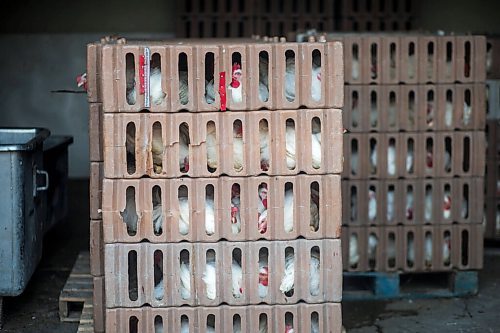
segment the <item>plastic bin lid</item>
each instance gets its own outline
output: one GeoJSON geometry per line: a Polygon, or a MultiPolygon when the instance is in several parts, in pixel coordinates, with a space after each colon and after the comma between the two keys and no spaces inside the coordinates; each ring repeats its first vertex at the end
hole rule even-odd
{"type": "Polygon", "coordinates": [[[27,151],[35,149],[38,143],[42,143],[50,134],[50,130],[43,128],[0,128],[0,151],[27,151]]]}

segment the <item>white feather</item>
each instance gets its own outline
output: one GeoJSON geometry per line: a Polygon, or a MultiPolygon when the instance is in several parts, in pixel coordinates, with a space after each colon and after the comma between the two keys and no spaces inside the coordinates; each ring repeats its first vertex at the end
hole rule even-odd
{"type": "Polygon", "coordinates": [[[287,167],[291,170],[295,168],[296,164],[296,143],[295,145],[296,138],[295,131],[295,127],[288,123],[287,121],[286,128],[286,159],[287,167]]]}
{"type": "Polygon", "coordinates": [[[189,299],[191,295],[191,285],[190,281],[191,277],[190,270],[188,266],[185,262],[181,262],[180,267],[180,277],[181,283],[180,288],[180,292],[182,299],[189,299]]]}
{"type": "Polygon", "coordinates": [[[241,266],[239,265],[237,261],[233,260],[232,263],[232,292],[234,297],[239,299],[242,295],[242,285],[243,274],[241,266]]]}
{"type": "Polygon", "coordinates": [[[293,288],[294,290],[294,254],[293,252],[289,252],[285,257],[285,268],[282,280],[280,286],[280,291],[284,294],[290,292],[293,288]]]}
{"type": "Polygon", "coordinates": [[[214,300],[216,296],[216,274],[215,261],[207,260],[204,273],[203,274],[202,279],[205,284],[207,298],[211,300],[214,300]]]}

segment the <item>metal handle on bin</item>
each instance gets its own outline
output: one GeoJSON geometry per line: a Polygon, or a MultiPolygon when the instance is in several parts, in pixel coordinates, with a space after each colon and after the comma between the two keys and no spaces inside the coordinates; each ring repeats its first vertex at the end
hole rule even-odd
{"type": "Polygon", "coordinates": [[[37,175],[44,175],[45,177],[45,184],[44,186],[40,186],[36,185],[36,191],[44,191],[48,189],[49,187],[49,175],[47,171],[43,170],[36,170],[37,175]]]}

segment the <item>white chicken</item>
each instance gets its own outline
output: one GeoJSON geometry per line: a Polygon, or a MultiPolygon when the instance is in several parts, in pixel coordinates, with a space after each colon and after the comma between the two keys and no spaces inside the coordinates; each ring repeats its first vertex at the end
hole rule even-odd
{"type": "Polygon", "coordinates": [[[259,128],[260,150],[260,162],[261,170],[264,171],[268,171],[269,169],[270,163],[269,140],[269,130],[267,121],[263,121],[265,120],[259,122],[259,128]]]}
{"type": "Polygon", "coordinates": [[[216,144],[216,127],[214,122],[211,121],[207,123],[206,149],[207,155],[207,166],[210,171],[214,171],[217,169],[218,163],[216,144]]]}
{"type": "MultiPolygon", "coordinates": [[[[153,163],[153,168],[154,172],[158,174],[162,172],[162,162],[164,147],[161,136],[156,136],[154,134],[152,138],[151,151],[153,163]]],[[[135,149],[137,146],[135,143],[135,136],[132,132],[132,127],[127,126],[126,141],[126,145],[127,161],[131,159],[135,161],[135,149]]],[[[130,170],[131,166],[128,162],[128,171],[130,174],[134,173],[134,170],[130,170]]]]}
{"type": "Polygon", "coordinates": [[[451,255],[450,257],[451,251],[451,241],[450,236],[449,234],[445,234],[444,239],[443,237],[442,254],[443,264],[447,266],[448,265],[451,263],[451,255]]]}
{"type": "Polygon", "coordinates": [[[152,197],[153,211],[152,210],[153,227],[155,235],[160,235],[162,232],[163,217],[162,212],[162,207],[160,191],[154,189],[157,189],[157,187],[153,187],[152,197]]]}
{"type": "Polygon", "coordinates": [[[450,127],[452,126],[453,116],[453,108],[454,110],[453,104],[451,101],[447,100],[446,102],[445,109],[445,126],[450,127]]]}
{"type": "Polygon", "coordinates": [[[351,67],[351,75],[353,80],[358,80],[360,77],[360,67],[359,60],[355,58],[352,58],[351,67]]]}
{"type": "Polygon", "coordinates": [[[214,300],[216,296],[216,271],[215,254],[212,252],[207,252],[207,260],[204,273],[203,274],[202,279],[205,284],[207,299],[214,300]]]}
{"type": "Polygon", "coordinates": [[[241,121],[236,121],[233,126],[233,167],[235,171],[239,172],[243,170],[243,155],[244,151],[243,138],[243,129],[241,121]]]}
{"type": "Polygon", "coordinates": [[[228,88],[233,103],[241,103],[243,99],[243,87],[241,81],[242,74],[241,65],[237,63],[234,63],[232,69],[232,80],[228,88]]]}
{"type": "Polygon", "coordinates": [[[259,260],[259,270],[258,285],[258,289],[259,297],[263,298],[267,296],[268,292],[268,266],[265,266],[263,262],[259,260]]]}
{"type": "MultiPolygon", "coordinates": [[[[161,321],[155,321],[154,326],[154,333],[162,333],[164,332],[163,327],[163,322],[161,321]]],[[[189,329],[186,331],[189,332],[189,329]]]]}
{"type": "MultiPolygon", "coordinates": [[[[150,94],[153,104],[158,105],[163,101],[166,95],[162,90],[161,81],[161,69],[158,67],[153,67],[150,71],[150,94]]],[[[134,70],[131,68],[127,68],[126,72],[127,78],[127,103],[130,105],[134,105],[136,102],[136,84],[134,76],[133,78],[134,70]]],[[[181,83],[183,79],[187,81],[187,72],[181,72],[181,83]]],[[[185,98],[187,99],[187,94],[185,98]]],[[[186,87],[187,90],[187,84],[186,87]]]]}
{"type": "Polygon", "coordinates": [[[190,272],[189,263],[185,261],[181,260],[180,269],[180,286],[179,291],[182,299],[189,299],[191,295],[191,276],[190,272]]]}
{"type": "Polygon", "coordinates": [[[319,324],[319,317],[317,316],[313,316],[311,319],[311,333],[320,333],[319,324]]]}
{"type": "Polygon", "coordinates": [[[190,144],[189,127],[184,124],[182,124],[179,128],[179,170],[184,173],[189,171],[189,152],[190,144]]]}
{"type": "MultiPolygon", "coordinates": [[[[289,103],[295,100],[296,93],[295,80],[295,59],[292,57],[288,57],[286,60],[285,85],[285,97],[289,103]]],[[[311,96],[315,101],[319,101],[321,98],[321,66],[319,66],[319,60],[315,57],[313,60],[312,70],[311,85],[311,96]]]]}
{"type": "Polygon", "coordinates": [[[433,208],[432,197],[432,191],[428,190],[426,190],[424,204],[424,218],[426,222],[433,222],[432,219],[432,212],[433,208]]]}
{"type": "MultiPolygon", "coordinates": [[[[187,317],[188,316],[182,316],[181,319],[181,328],[180,333],[190,333],[189,321],[187,317]]],[[[192,333],[194,333],[193,331],[192,333]]]]}
{"type": "Polygon", "coordinates": [[[352,151],[350,157],[350,166],[351,174],[353,175],[357,175],[358,171],[358,154],[357,149],[356,151],[352,151]]]}
{"type": "Polygon", "coordinates": [[[312,161],[312,165],[314,169],[319,169],[321,166],[322,155],[321,154],[321,125],[319,119],[320,118],[313,118],[312,125],[311,145],[312,161]]]}
{"type": "Polygon", "coordinates": [[[406,219],[411,221],[412,219],[413,221],[413,191],[409,189],[406,195],[406,219]]]}
{"type": "Polygon", "coordinates": [[[294,223],[294,202],[293,189],[290,188],[285,190],[284,207],[284,228],[285,232],[289,232],[293,231],[294,223]]]}
{"type": "Polygon", "coordinates": [[[135,236],[137,229],[138,217],[136,209],[135,192],[131,188],[127,188],[126,195],[126,204],[124,210],[120,212],[123,221],[126,225],[127,229],[127,233],[131,236],[135,236]]]}
{"type": "Polygon", "coordinates": [[[235,184],[233,184],[232,188],[231,209],[231,217],[232,233],[234,234],[238,234],[241,230],[240,206],[240,190],[239,185],[235,184]]]}
{"type": "Polygon", "coordinates": [[[389,175],[395,175],[396,173],[396,150],[394,145],[390,144],[389,143],[387,154],[387,170],[389,175]]]}
{"type": "Polygon", "coordinates": [[[372,233],[371,232],[368,238],[368,249],[367,253],[368,257],[368,261],[370,268],[374,268],[376,264],[377,257],[377,253],[378,239],[376,235],[372,233]]]}
{"type": "Polygon", "coordinates": [[[294,122],[290,120],[286,120],[286,131],[285,136],[286,144],[285,142],[286,148],[286,163],[289,170],[291,170],[295,169],[296,163],[296,138],[294,122]]]}
{"type": "Polygon", "coordinates": [[[387,193],[387,219],[388,221],[392,221],[394,218],[394,208],[395,210],[394,203],[394,189],[389,189],[387,193]]]}
{"type": "Polygon", "coordinates": [[[413,173],[414,163],[414,161],[413,150],[408,149],[406,159],[406,169],[407,173],[413,173]]]}
{"type": "Polygon", "coordinates": [[[182,195],[184,196],[179,196],[178,200],[179,206],[179,218],[178,222],[179,232],[182,235],[187,235],[189,231],[190,219],[189,201],[187,195],[182,195]]]}
{"type": "Polygon", "coordinates": [[[315,187],[311,187],[310,208],[310,230],[314,232],[318,230],[319,228],[320,219],[319,200],[319,191],[315,187]]]}
{"type": "Polygon", "coordinates": [[[371,174],[375,174],[377,171],[377,143],[374,141],[373,140],[370,144],[370,172],[371,174]]]}
{"type": "Polygon", "coordinates": [[[450,193],[449,191],[445,191],[445,193],[443,203],[443,218],[445,219],[449,219],[451,216],[451,198],[450,193]]]}
{"type": "Polygon", "coordinates": [[[471,105],[464,101],[463,112],[463,123],[464,125],[468,125],[470,122],[472,114],[472,109],[471,105]]]}
{"type": "Polygon", "coordinates": [[[311,296],[315,296],[319,295],[320,287],[320,255],[319,251],[314,248],[311,252],[310,262],[309,279],[309,289],[311,296]]]}
{"type": "Polygon", "coordinates": [[[209,195],[207,195],[205,203],[205,230],[207,235],[213,235],[215,232],[215,214],[214,197],[213,193],[209,195]]]}
{"type": "Polygon", "coordinates": [[[294,285],[294,253],[295,252],[291,251],[286,253],[285,258],[285,267],[282,278],[280,286],[280,290],[285,296],[290,297],[293,295],[294,285]]]}
{"type": "Polygon", "coordinates": [[[258,216],[258,221],[257,225],[259,233],[263,234],[267,231],[268,221],[268,214],[267,205],[268,199],[267,197],[268,193],[267,184],[264,183],[260,185],[258,192],[258,196],[259,198],[257,208],[258,216]]]}
{"type": "MultiPolygon", "coordinates": [[[[370,123],[370,127],[377,127],[378,123],[378,117],[377,104],[375,99],[374,101],[372,96],[372,100],[370,104],[370,117],[369,115],[370,123]]],[[[373,96],[375,96],[374,94],[373,96]]]]}
{"type": "Polygon", "coordinates": [[[368,195],[368,215],[369,221],[373,221],[376,219],[377,215],[377,208],[376,193],[374,190],[370,189],[368,195]]]}
{"type": "Polygon", "coordinates": [[[239,298],[242,296],[243,292],[243,283],[242,278],[243,280],[243,274],[242,269],[240,265],[237,261],[233,259],[232,262],[232,293],[235,298],[239,298]]]}
{"type": "Polygon", "coordinates": [[[434,118],[434,106],[433,102],[428,102],[427,105],[426,118],[426,122],[427,126],[431,127],[433,126],[434,118]]]}
{"type": "Polygon", "coordinates": [[[425,266],[427,267],[431,267],[432,265],[432,259],[433,255],[432,251],[433,247],[432,237],[430,233],[429,233],[425,235],[424,255],[425,266]]]}
{"type": "Polygon", "coordinates": [[[358,239],[357,235],[353,233],[353,234],[350,235],[349,240],[349,267],[354,269],[355,267],[356,269],[359,262],[359,257],[360,259],[358,248],[358,239]]]}

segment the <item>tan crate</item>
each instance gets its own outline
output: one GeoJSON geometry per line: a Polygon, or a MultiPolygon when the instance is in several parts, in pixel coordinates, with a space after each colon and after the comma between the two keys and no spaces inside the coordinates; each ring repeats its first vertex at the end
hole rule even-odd
{"type": "Polygon", "coordinates": [[[155,324],[164,331],[173,332],[180,332],[189,327],[190,333],[198,330],[205,331],[213,327],[213,332],[230,332],[234,331],[233,321],[238,322],[242,332],[258,332],[260,323],[262,320],[262,327],[267,328],[267,332],[285,332],[287,324],[292,324],[295,331],[305,332],[312,331],[311,324],[317,318],[319,332],[341,333],[341,307],[339,303],[321,304],[307,304],[303,303],[296,305],[260,305],[240,307],[231,306],[184,308],[152,308],[151,307],[107,309],[106,333],[124,332],[131,328],[132,331],[143,332],[155,332],[155,324]]]}
{"type": "MultiPolygon", "coordinates": [[[[240,112],[196,114],[185,113],[173,114],[105,114],[104,119],[104,151],[105,157],[104,168],[106,178],[138,178],[145,176],[156,178],[171,178],[183,176],[198,177],[217,177],[222,175],[243,176],[266,174],[273,175],[293,175],[303,172],[311,174],[340,173],[342,169],[342,112],[338,110],[295,110],[274,112],[264,111],[253,113],[240,112]],[[295,138],[295,154],[291,157],[290,163],[282,163],[287,157],[287,135],[295,138]],[[188,170],[182,169],[179,161],[181,157],[179,150],[183,147],[188,150],[188,170]],[[186,126],[190,142],[181,147],[179,134],[181,126],[186,126]],[[126,147],[135,144],[135,170],[128,167],[127,154],[131,155],[132,146],[126,147]],[[261,143],[260,122],[267,123],[267,142],[261,143]],[[269,166],[265,167],[261,162],[261,147],[267,146],[267,157],[269,166]],[[317,139],[317,135],[313,136],[312,121],[320,125],[321,143],[317,139]],[[135,137],[131,134],[127,144],[127,130],[129,126],[135,128],[135,137]],[[154,167],[154,158],[161,158],[161,170],[154,167]],[[156,149],[153,156],[153,144],[161,145],[163,154],[156,149]],[[233,151],[239,148],[236,144],[240,144],[241,157],[237,158],[233,151]],[[155,125],[161,135],[161,140],[154,137],[155,125]],[[293,120],[293,125],[287,126],[287,119],[293,120]],[[207,133],[209,126],[213,134],[209,137],[207,133]],[[241,130],[239,136],[237,128],[241,122],[241,130]],[[235,136],[242,137],[235,140],[235,136]],[[210,146],[207,142],[214,142],[210,146]],[[209,148],[211,153],[209,162],[209,148]]],[[[293,147],[291,143],[289,153],[293,155],[293,147]]]]}
{"type": "Polygon", "coordinates": [[[406,226],[384,226],[372,227],[344,226],[342,239],[344,270],[351,271],[397,271],[406,272],[449,271],[456,269],[463,270],[482,269],[483,243],[483,227],[480,223],[470,224],[406,226]],[[369,265],[370,257],[373,261],[371,266],[369,265]],[[357,266],[352,265],[357,262],[357,266]]]}
{"type": "Polygon", "coordinates": [[[104,200],[103,204],[104,236],[105,243],[126,242],[140,242],[143,238],[155,243],[162,242],[196,241],[213,242],[222,239],[237,241],[264,239],[273,240],[287,240],[303,237],[310,239],[329,238],[336,238],[340,237],[341,212],[340,177],[332,175],[316,176],[301,175],[290,177],[267,177],[237,178],[223,177],[216,179],[187,179],[183,178],[161,181],[149,179],[131,180],[104,180],[104,200]],[[259,230],[259,207],[261,200],[258,192],[261,184],[266,184],[268,205],[267,228],[262,234],[259,230]],[[232,195],[233,184],[239,185],[240,206],[239,211],[241,222],[240,229],[233,229],[232,222],[232,198],[238,195],[232,195]],[[135,230],[132,225],[127,229],[124,216],[125,209],[129,204],[131,213],[133,203],[138,218],[135,230]],[[315,207],[319,207],[319,219],[317,229],[311,227],[311,197],[315,207]],[[293,224],[285,226],[284,221],[291,218],[285,210],[288,200],[293,200],[293,224]],[[160,190],[161,208],[153,208],[153,189],[160,190]],[[213,187],[213,211],[207,211],[207,190],[213,187]],[[154,227],[153,217],[157,211],[163,215],[162,228],[154,227]],[[179,188],[187,191],[187,198],[182,200],[182,207],[179,201],[179,188]],[[213,228],[207,228],[210,215],[213,214],[213,228]],[[188,209],[188,227],[180,222],[186,220],[185,209],[188,209]],[[317,205],[315,191],[310,190],[316,186],[319,193],[317,205]],[[135,198],[130,193],[128,201],[126,191],[133,191],[135,198]],[[213,229],[213,234],[206,231],[213,229]]]}
{"type": "Polygon", "coordinates": [[[477,177],[473,178],[443,178],[402,180],[404,179],[384,180],[346,180],[342,182],[343,212],[343,224],[351,226],[372,225],[395,225],[450,224],[454,223],[469,224],[477,223],[483,219],[484,196],[483,191],[483,178],[477,177]]]}
{"type": "MultiPolygon", "coordinates": [[[[202,43],[188,42],[181,44],[168,43],[126,42],[119,44],[102,46],[102,70],[101,80],[104,112],[137,112],[146,109],[153,112],[173,112],[184,110],[195,112],[202,111],[215,111],[221,109],[221,103],[218,97],[219,87],[219,71],[225,72],[227,103],[228,110],[248,110],[264,108],[277,109],[298,108],[302,106],[321,108],[341,107],[343,100],[343,68],[341,43],[265,43],[248,40],[244,43],[219,40],[202,43]],[[139,62],[142,57],[147,60],[150,55],[155,59],[159,55],[161,72],[161,88],[166,97],[158,96],[158,100],[151,99],[151,105],[147,107],[147,96],[138,88],[142,83],[139,76],[142,68],[139,62]],[[265,102],[261,101],[258,92],[259,86],[254,74],[259,72],[259,51],[268,52],[270,74],[268,80],[269,101],[265,102]],[[286,51],[294,51],[294,59],[301,59],[295,62],[295,98],[291,103],[285,97],[283,86],[285,79],[285,55],[286,51]],[[322,94],[318,100],[313,100],[310,83],[312,72],[311,60],[302,65],[302,59],[310,59],[313,52],[317,50],[321,56],[321,76],[327,78],[320,81],[322,94]],[[243,75],[241,82],[241,101],[234,97],[230,87],[232,68],[235,62],[240,64],[243,75]],[[135,100],[127,100],[127,56],[130,64],[134,63],[135,75],[129,79],[131,85],[135,82],[135,100]],[[205,80],[212,79],[216,97],[212,104],[207,104],[209,100],[205,98],[205,80]],[[182,80],[188,88],[181,88],[179,73],[188,77],[182,80]],[[205,56],[210,51],[213,55],[213,61],[207,63],[205,56]],[[197,64],[206,64],[209,68],[205,76],[205,66],[201,67],[197,64]],[[187,95],[186,99],[179,99],[180,92],[187,95]],[[185,67],[179,72],[179,63],[185,67]]],[[[148,83],[144,80],[145,94],[148,83]]]]}
{"type": "Polygon", "coordinates": [[[269,304],[292,304],[302,300],[308,303],[340,302],[341,298],[342,268],[340,246],[340,240],[298,240],[285,242],[279,241],[269,242],[265,241],[251,242],[220,242],[212,244],[190,243],[170,244],[108,244],[105,249],[106,283],[106,300],[108,308],[123,307],[138,307],[147,303],[154,307],[189,305],[214,306],[223,303],[231,305],[244,305],[264,303],[269,304]],[[283,294],[280,289],[285,270],[285,249],[294,250],[295,276],[293,294],[283,294]],[[216,258],[215,270],[217,275],[215,286],[215,296],[212,300],[205,291],[206,284],[203,280],[208,250],[213,250],[216,258]],[[259,287],[259,255],[261,248],[267,251],[268,282],[267,295],[255,292],[259,287]],[[319,289],[310,290],[309,267],[311,252],[314,248],[319,249],[320,262],[319,269],[319,289]],[[233,295],[232,279],[233,273],[232,263],[233,259],[242,265],[242,279],[239,299],[233,295]],[[185,276],[189,278],[190,292],[183,294],[181,287],[179,258],[184,258],[185,267],[190,269],[185,276]],[[155,295],[155,263],[161,267],[162,280],[158,280],[157,285],[163,283],[165,292],[159,301],[160,292],[155,295]],[[134,268],[141,272],[135,279],[133,272],[134,268]],[[163,260],[156,260],[159,254],[161,250],[163,260]],[[136,253],[137,260],[136,268],[133,261],[136,253]],[[251,254],[258,255],[253,261],[251,254]],[[186,253],[189,253],[189,260],[186,260],[186,253]]]}
{"type": "Polygon", "coordinates": [[[345,135],[344,146],[344,166],[342,176],[349,179],[381,179],[407,177],[449,177],[456,176],[467,177],[484,176],[485,159],[483,154],[473,154],[484,150],[485,144],[484,132],[476,131],[454,131],[452,132],[386,133],[349,133],[345,135]],[[413,161],[411,157],[410,151],[413,151],[413,161]]]}

